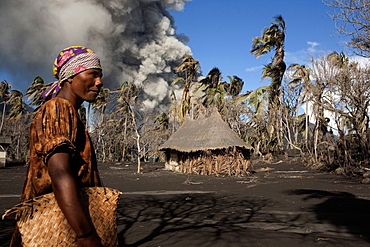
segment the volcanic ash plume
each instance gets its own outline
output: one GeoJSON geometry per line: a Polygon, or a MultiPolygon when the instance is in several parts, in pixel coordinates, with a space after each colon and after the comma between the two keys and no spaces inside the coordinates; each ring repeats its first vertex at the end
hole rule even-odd
{"type": "Polygon", "coordinates": [[[132,82],[142,87],[144,104],[150,109],[161,105],[167,101],[171,90],[169,84],[174,78],[172,68],[178,65],[184,55],[191,54],[190,48],[175,34],[174,21],[168,10],[181,11],[188,0],[26,0],[0,0],[0,23],[2,27],[0,39],[0,72],[9,74],[9,78],[0,78],[1,79],[14,80],[13,87],[17,85],[18,89],[25,90],[36,76],[41,76],[47,81],[53,80],[51,69],[52,63],[59,51],[71,45],[81,45],[91,48],[100,56],[104,70],[104,84],[111,89],[118,88],[121,83],[125,81],[132,82]]]}

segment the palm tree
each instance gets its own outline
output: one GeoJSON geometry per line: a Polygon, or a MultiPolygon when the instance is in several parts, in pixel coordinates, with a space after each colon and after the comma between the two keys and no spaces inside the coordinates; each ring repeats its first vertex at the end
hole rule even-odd
{"type": "Polygon", "coordinates": [[[106,108],[106,106],[111,102],[107,101],[110,91],[108,88],[104,87],[102,87],[97,97],[93,103],[92,104],[94,111],[99,111],[103,116],[106,108]]]}
{"type": "Polygon", "coordinates": [[[21,147],[25,143],[22,140],[24,133],[24,127],[23,123],[27,121],[27,117],[29,113],[23,100],[23,94],[18,90],[15,89],[10,92],[8,101],[7,103],[11,106],[8,117],[7,118],[7,122],[13,121],[12,122],[13,125],[14,123],[14,127],[11,135],[14,142],[14,146],[16,156],[15,157],[16,159],[20,159],[21,147]]]}
{"type": "Polygon", "coordinates": [[[9,91],[11,87],[11,86],[8,82],[4,80],[5,81],[0,82],[0,99],[2,99],[1,105],[3,103],[2,112],[1,116],[2,114],[0,129],[0,135],[1,135],[4,124],[6,111],[7,103],[7,101],[9,97],[9,91]]]}
{"type": "Polygon", "coordinates": [[[268,53],[274,48],[275,53],[271,63],[265,65],[262,74],[263,79],[268,77],[271,78],[271,83],[269,87],[269,102],[268,106],[270,122],[269,126],[273,129],[269,134],[277,137],[270,139],[277,139],[279,148],[282,147],[281,139],[282,127],[282,120],[281,113],[279,113],[279,107],[281,103],[281,94],[282,86],[281,86],[286,67],[284,60],[285,50],[284,52],[285,34],[285,23],[282,16],[277,16],[271,26],[264,29],[261,37],[254,37],[251,51],[257,58],[268,53]]]}
{"type": "Polygon", "coordinates": [[[174,68],[175,74],[179,76],[178,78],[173,81],[171,85],[173,85],[177,83],[181,83],[182,85],[183,93],[182,98],[180,104],[179,115],[181,124],[183,121],[185,116],[189,114],[191,109],[191,98],[190,91],[197,74],[199,63],[199,61],[195,59],[190,55],[185,55],[182,60],[181,64],[177,67],[174,68]]]}
{"type": "Polygon", "coordinates": [[[266,85],[268,86],[263,86],[245,94],[240,95],[234,98],[235,104],[239,104],[244,103],[249,106],[249,109],[253,112],[252,116],[248,122],[248,125],[252,127],[250,129],[250,133],[246,135],[244,139],[248,140],[248,141],[254,148],[254,152],[259,155],[261,155],[261,151],[269,151],[265,149],[271,148],[274,145],[276,138],[270,135],[272,126],[266,123],[267,110],[268,106],[268,94],[270,85],[266,85]]]}
{"type": "Polygon", "coordinates": [[[263,86],[254,90],[254,91],[246,93],[247,94],[239,95],[236,99],[236,104],[239,104],[243,102],[247,102],[247,104],[253,108],[254,114],[258,116],[258,117],[262,117],[266,115],[266,111],[268,103],[268,100],[267,93],[269,90],[269,85],[267,86],[263,86]]]}
{"type": "Polygon", "coordinates": [[[197,90],[201,90],[204,94],[201,98],[202,103],[206,108],[215,107],[224,115],[226,115],[226,109],[224,103],[224,99],[227,94],[225,87],[226,82],[222,82],[222,75],[219,69],[215,67],[209,72],[205,78],[200,81],[200,85],[197,89],[197,90]]]}
{"type": "Polygon", "coordinates": [[[236,76],[228,76],[229,83],[222,81],[222,75],[219,69],[216,67],[209,72],[205,78],[200,81],[198,87],[193,91],[196,93],[201,93],[200,99],[202,104],[205,108],[216,107],[219,112],[224,116],[228,115],[227,114],[227,108],[225,104],[225,97],[230,96],[234,99],[232,103],[240,102],[238,101],[239,97],[238,97],[242,89],[244,84],[243,80],[236,76]]]}
{"type": "Polygon", "coordinates": [[[224,84],[227,85],[225,88],[229,96],[230,95],[233,97],[235,97],[239,95],[243,88],[244,82],[242,79],[236,76],[230,77],[232,76],[227,76],[229,80],[230,83],[228,84],[224,84]]]}
{"type": "Polygon", "coordinates": [[[172,103],[169,109],[169,118],[172,125],[171,133],[174,133],[178,128],[179,123],[178,119],[179,115],[177,100],[175,92],[174,93],[173,89],[170,95],[172,103]]]}
{"type": "Polygon", "coordinates": [[[217,67],[214,67],[214,68],[210,70],[206,77],[199,82],[209,88],[214,88],[221,84],[222,76],[221,72],[220,71],[217,67]]]}
{"type": "Polygon", "coordinates": [[[9,99],[7,103],[11,105],[9,116],[8,115],[7,121],[18,119],[23,115],[28,113],[28,111],[23,100],[23,94],[18,90],[14,89],[10,92],[10,96],[9,99]]]}
{"type": "MultiPolygon", "coordinates": [[[[327,54],[327,59],[330,65],[340,71],[341,70],[347,68],[350,66],[354,68],[354,64],[350,64],[348,57],[342,52],[340,54],[336,52],[333,52],[328,55],[327,54]]],[[[345,123],[344,124],[345,121],[343,117],[339,128],[339,132],[342,138],[343,133],[342,129],[343,130],[345,123]]],[[[344,112],[344,108],[345,106],[344,101],[342,101],[342,112],[344,112]]]]}
{"type": "Polygon", "coordinates": [[[92,104],[94,113],[99,112],[100,116],[100,120],[99,121],[97,131],[98,129],[97,135],[98,133],[98,143],[101,143],[102,148],[101,149],[102,154],[103,158],[103,162],[105,162],[106,157],[105,148],[105,143],[103,138],[102,137],[102,133],[103,129],[102,127],[104,123],[105,110],[107,106],[110,102],[107,100],[109,96],[110,91],[107,87],[102,87],[100,90],[99,94],[95,100],[92,104]]]}
{"type": "Polygon", "coordinates": [[[282,16],[275,17],[275,22],[270,27],[266,27],[263,32],[261,37],[254,37],[251,51],[257,58],[266,54],[275,48],[275,53],[271,63],[265,66],[263,73],[263,78],[270,77],[271,79],[270,96],[269,104],[279,104],[280,92],[282,80],[286,69],[286,65],[284,61],[284,57],[285,53],[284,49],[285,37],[285,23],[282,16]]]}
{"type": "Polygon", "coordinates": [[[155,117],[155,119],[154,123],[157,123],[158,124],[157,129],[160,130],[164,130],[169,128],[169,116],[164,112],[160,114],[155,117]]]}
{"type": "Polygon", "coordinates": [[[327,54],[327,59],[329,63],[337,68],[344,68],[344,67],[349,65],[349,60],[347,56],[346,56],[344,52],[341,52],[340,54],[336,52],[333,52],[328,55],[327,54]]]}
{"type": "MultiPolygon", "coordinates": [[[[291,74],[292,81],[287,84],[292,87],[296,87],[299,86],[303,88],[303,94],[298,105],[305,103],[305,134],[306,146],[308,145],[309,123],[308,109],[309,97],[308,99],[309,88],[311,84],[310,79],[310,73],[308,69],[303,65],[295,64],[291,64],[288,68],[287,70],[292,71],[293,71],[292,76],[291,74]]],[[[298,116],[298,112],[296,115],[298,116]]]]}
{"type": "MultiPolygon", "coordinates": [[[[132,123],[136,137],[136,143],[138,155],[137,160],[138,163],[137,168],[137,173],[141,173],[141,165],[140,161],[141,155],[140,138],[141,138],[139,131],[139,127],[138,127],[136,119],[134,110],[132,106],[135,104],[139,93],[137,88],[134,83],[125,82],[121,84],[120,90],[120,94],[118,100],[117,100],[119,104],[118,105],[116,109],[116,113],[121,113],[123,112],[126,116],[127,112],[131,118],[132,123]]],[[[127,127],[127,115],[125,118],[124,135],[124,139],[126,139],[127,127]]],[[[123,151],[122,160],[124,157],[124,152],[125,148],[124,146],[123,151]]]]}
{"type": "Polygon", "coordinates": [[[26,93],[24,96],[27,97],[27,101],[31,101],[30,104],[32,106],[36,106],[36,107],[41,105],[45,102],[45,98],[44,100],[41,95],[52,83],[44,83],[44,80],[39,76],[37,76],[33,81],[29,88],[27,88],[26,93]]]}

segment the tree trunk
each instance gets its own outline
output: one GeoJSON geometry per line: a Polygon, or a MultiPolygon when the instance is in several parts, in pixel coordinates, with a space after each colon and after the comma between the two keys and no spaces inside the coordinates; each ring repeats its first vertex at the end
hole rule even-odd
{"type": "Polygon", "coordinates": [[[20,139],[18,136],[17,140],[16,153],[16,159],[19,160],[20,160],[20,154],[19,156],[20,151],[19,153],[20,145],[20,139]]]}
{"type": "Polygon", "coordinates": [[[138,131],[137,125],[136,124],[135,115],[130,105],[129,108],[132,118],[133,123],[136,136],[137,152],[138,152],[137,156],[137,172],[138,174],[141,173],[141,167],[140,158],[141,154],[140,145],[140,135],[138,131]]]}
{"type": "Polygon", "coordinates": [[[122,149],[122,155],[121,162],[123,162],[125,158],[126,152],[125,153],[126,149],[126,145],[125,141],[128,139],[126,139],[127,135],[127,116],[125,116],[124,129],[123,137],[124,139],[123,138],[124,141],[122,149]]]}
{"type": "Polygon", "coordinates": [[[299,127],[299,120],[298,115],[299,117],[299,113],[298,109],[299,109],[297,106],[296,113],[295,129],[294,138],[294,144],[297,145],[298,143],[299,127]]]}
{"type": "Polygon", "coordinates": [[[309,132],[308,134],[309,130],[309,122],[308,107],[308,102],[306,98],[306,107],[305,126],[306,130],[305,137],[306,144],[306,148],[308,148],[308,144],[309,132]]]}
{"type": "Polygon", "coordinates": [[[293,143],[291,135],[291,130],[290,125],[288,119],[289,121],[289,116],[286,116],[286,125],[287,137],[289,148],[292,149],[292,143],[293,143]]]}
{"type": "Polygon", "coordinates": [[[318,129],[319,123],[318,125],[317,120],[316,118],[316,123],[314,131],[314,153],[315,161],[318,161],[318,157],[317,150],[318,141],[319,127],[318,129]]]}

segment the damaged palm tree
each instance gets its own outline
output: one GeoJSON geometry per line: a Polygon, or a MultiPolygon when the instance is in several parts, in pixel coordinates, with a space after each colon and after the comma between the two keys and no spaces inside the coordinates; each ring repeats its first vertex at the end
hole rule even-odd
{"type": "Polygon", "coordinates": [[[185,55],[180,65],[174,68],[175,72],[179,77],[172,82],[172,86],[177,83],[181,83],[183,92],[179,110],[179,115],[180,123],[182,123],[186,115],[189,114],[192,109],[191,104],[191,89],[195,79],[199,65],[199,61],[195,59],[190,55],[185,55]]]}
{"type": "Polygon", "coordinates": [[[271,83],[268,88],[268,95],[269,99],[268,106],[268,117],[270,130],[268,130],[270,139],[276,140],[277,144],[277,148],[271,147],[272,151],[277,151],[282,149],[282,143],[281,139],[282,135],[282,118],[280,109],[282,90],[282,82],[286,67],[284,60],[285,53],[284,49],[285,37],[285,22],[282,16],[277,16],[271,26],[264,29],[262,35],[259,37],[254,37],[252,46],[251,53],[258,57],[265,55],[274,49],[275,53],[271,63],[265,65],[262,73],[263,79],[267,78],[271,78],[271,83]]]}

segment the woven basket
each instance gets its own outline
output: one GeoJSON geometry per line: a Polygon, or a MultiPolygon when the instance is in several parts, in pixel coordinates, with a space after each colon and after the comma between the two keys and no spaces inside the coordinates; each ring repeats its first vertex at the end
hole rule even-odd
{"type": "MultiPolygon", "coordinates": [[[[31,246],[36,247],[48,246],[46,247],[56,246],[60,247],[67,246],[77,246],[77,238],[75,233],[67,221],[60,209],[56,201],[53,193],[49,193],[35,198],[17,205],[6,211],[2,218],[12,216],[17,220],[17,225],[22,236],[22,244],[26,247],[31,246]]],[[[103,246],[118,246],[117,230],[116,213],[119,196],[122,193],[117,190],[104,187],[88,187],[81,190],[81,195],[83,206],[89,211],[91,219],[102,242],[103,246]]]]}

